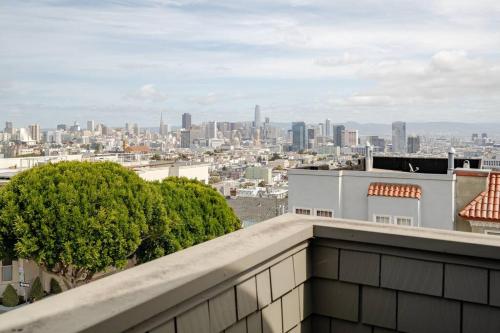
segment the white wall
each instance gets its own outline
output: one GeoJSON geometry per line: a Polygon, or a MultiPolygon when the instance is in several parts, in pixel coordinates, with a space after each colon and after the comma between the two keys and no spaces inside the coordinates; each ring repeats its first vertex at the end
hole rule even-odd
{"type": "Polygon", "coordinates": [[[419,200],[411,198],[398,198],[375,196],[368,196],[368,215],[366,220],[370,221],[374,221],[374,215],[381,215],[390,216],[393,224],[396,224],[395,217],[408,217],[412,218],[412,226],[419,226],[420,209],[419,200]]]}
{"type": "Polygon", "coordinates": [[[141,178],[148,181],[160,181],[168,177],[169,177],[170,171],[170,167],[165,167],[167,168],[149,169],[145,169],[136,171],[141,178]]]}
{"type": "Polygon", "coordinates": [[[208,184],[209,178],[209,165],[205,164],[201,164],[197,165],[177,166],[171,167],[170,176],[182,177],[186,177],[190,179],[195,179],[208,184]]]}
{"type": "Polygon", "coordinates": [[[377,171],[371,172],[359,171],[307,170],[295,169],[289,171],[289,207],[312,208],[334,208],[335,217],[351,219],[367,220],[368,214],[368,201],[367,194],[370,183],[377,182],[408,184],[416,184],[422,188],[422,197],[420,201],[421,226],[443,229],[453,230],[454,226],[455,184],[455,175],[442,175],[396,172],[381,172],[377,171]]]}
{"type": "Polygon", "coordinates": [[[294,212],[296,208],[306,208],[329,209],[333,210],[335,217],[342,217],[340,192],[341,183],[340,172],[336,171],[325,171],[321,170],[297,174],[298,170],[289,170],[288,205],[290,212],[294,212]]]}

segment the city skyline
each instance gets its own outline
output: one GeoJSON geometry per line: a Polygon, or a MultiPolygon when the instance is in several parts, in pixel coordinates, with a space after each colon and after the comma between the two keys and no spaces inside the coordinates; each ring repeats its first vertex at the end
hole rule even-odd
{"type": "Polygon", "coordinates": [[[377,122],[390,123],[404,117],[407,122],[419,121],[500,122],[500,92],[498,20],[500,5],[493,1],[424,1],[416,3],[393,1],[361,1],[355,8],[347,1],[331,2],[316,0],[254,2],[224,1],[214,4],[207,1],[129,1],[108,2],[46,1],[7,1],[0,4],[1,49],[0,54],[0,121],[19,123],[27,118],[35,118],[44,128],[54,117],[68,123],[93,119],[108,123],[118,117],[151,126],[157,124],[157,114],[162,111],[171,114],[191,113],[198,121],[251,120],[253,105],[260,104],[264,115],[277,122],[293,121],[320,122],[327,118],[335,122],[377,122]]]}

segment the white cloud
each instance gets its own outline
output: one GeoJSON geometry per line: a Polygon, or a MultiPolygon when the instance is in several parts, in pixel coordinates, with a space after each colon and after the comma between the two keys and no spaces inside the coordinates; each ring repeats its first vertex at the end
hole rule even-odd
{"type": "Polygon", "coordinates": [[[146,84],[141,87],[136,91],[133,92],[126,95],[126,98],[150,102],[165,102],[168,98],[168,94],[164,93],[159,90],[152,84],[146,84]]]}

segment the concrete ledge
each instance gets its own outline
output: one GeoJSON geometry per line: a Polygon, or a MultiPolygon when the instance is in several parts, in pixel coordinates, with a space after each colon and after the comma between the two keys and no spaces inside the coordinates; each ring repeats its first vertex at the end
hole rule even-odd
{"type": "Polygon", "coordinates": [[[500,259],[500,239],[494,236],[376,224],[372,222],[360,222],[287,214],[139,266],[35,303],[0,316],[0,332],[65,332],[84,331],[91,332],[146,331],[158,323],[166,322],[178,314],[211,298],[215,293],[236,285],[262,271],[305,248],[309,239],[329,240],[376,247],[380,246],[464,256],[473,260],[500,259]]]}
{"type": "Polygon", "coordinates": [[[20,330],[24,332],[57,332],[94,331],[113,332],[124,331],[148,319],[232,278],[242,274],[247,270],[263,263],[305,241],[312,238],[312,225],[289,216],[283,216],[184,250],[99,280],[2,315],[0,319],[0,332],[10,332],[20,330]],[[294,223],[283,223],[292,220],[294,223]]]}

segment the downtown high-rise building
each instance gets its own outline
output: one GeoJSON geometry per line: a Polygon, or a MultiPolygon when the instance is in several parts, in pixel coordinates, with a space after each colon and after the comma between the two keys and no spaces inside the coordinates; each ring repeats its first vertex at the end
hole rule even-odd
{"type": "Polygon", "coordinates": [[[395,153],[406,153],[407,151],[407,144],[406,127],[406,123],[404,122],[398,121],[392,123],[392,151],[395,153]]]}
{"type": "Polygon", "coordinates": [[[67,125],[65,124],[58,124],[57,126],[57,130],[60,131],[66,131],[67,129],[67,125]]]}
{"type": "Polygon", "coordinates": [[[163,118],[163,112],[161,112],[160,120],[159,133],[162,136],[166,136],[168,133],[168,124],[165,124],[163,118]]]}
{"type": "Polygon", "coordinates": [[[191,142],[191,131],[189,130],[182,130],[181,133],[181,148],[190,148],[191,142]]]}
{"type": "Polygon", "coordinates": [[[333,133],[335,145],[339,147],[344,147],[345,145],[345,126],[343,125],[337,125],[333,127],[333,133]]]}
{"type": "Polygon", "coordinates": [[[41,142],[41,133],[39,124],[31,124],[33,125],[29,125],[29,135],[31,138],[33,140],[37,142],[41,142]]]}
{"type": "Polygon", "coordinates": [[[213,121],[208,123],[206,127],[206,138],[209,139],[217,138],[217,122],[213,121]]]}
{"type": "Polygon", "coordinates": [[[410,154],[414,154],[419,152],[420,150],[420,137],[418,136],[409,136],[407,140],[407,152],[410,154]]]}
{"type": "Polygon", "coordinates": [[[325,122],[325,131],[324,135],[330,138],[332,137],[332,125],[330,119],[326,119],[325,122]]]}
{"type": "Polygon", "coordinates": [[[192,118],[190,113],[186,113],[182,114],[182,128],[186,130],[190,130],[192,125],[192,118]]]}
{"type": "Polygon", "coordinates": [[[349,129],[345,131],[345,144],[349,147],[353,147],[358,145],[359,143],[359,134],[358,130],[350,129],[349,129]]]}
{"type": "Polygon", "coordinates": [[[5,126],[4,132],[10,134],[14,134],[13,127],[13,123],[11,122],[7,122],[6,121],[5,126]]]}
{"type": "Polygon", "coordinates": [[[95,129],[95,124],[94,120],[90,120],[88,121],[87,122],[87,130],[93,132],[95,129]]]}
{"type": "Polygon", "coordinates": [[[256,128],[260,128],[261,126],[261,113],[260,106],[258,105],[255,106],[254,121],[254,127],[256,128]]]}
{"type": "Polygon", "coordinates": [[[304,122],[293,122],[292,125],[292,150],[295,151],[301,151],[306,149],[307,148],[307,144],[306,125],[304,122]]]}

